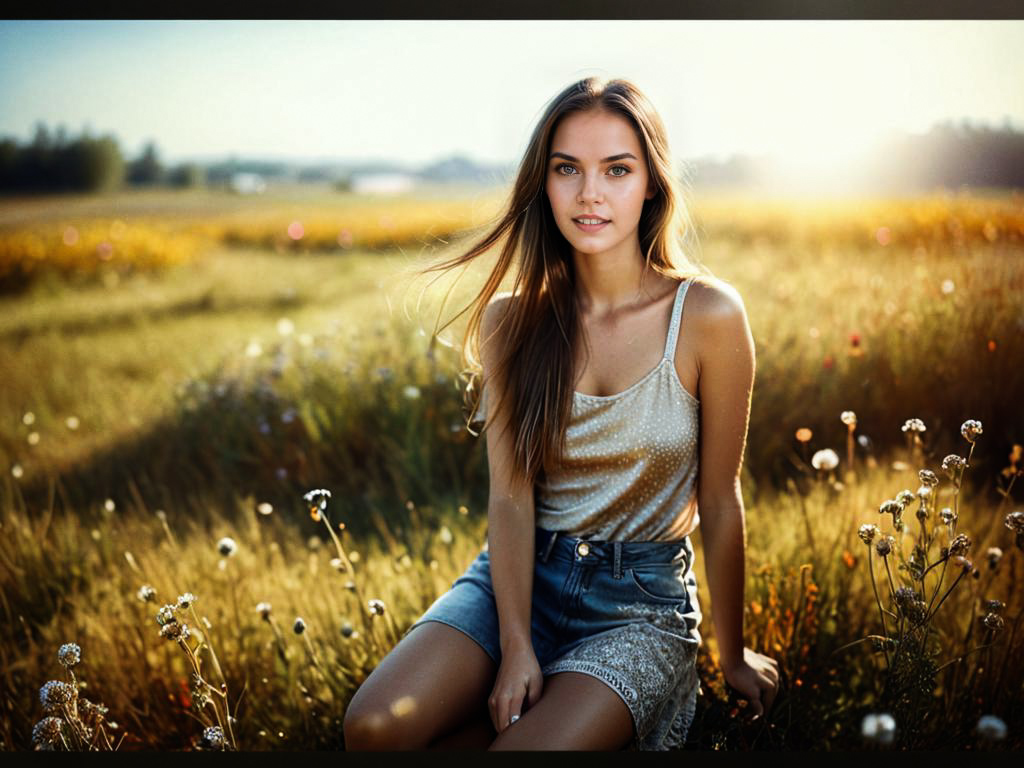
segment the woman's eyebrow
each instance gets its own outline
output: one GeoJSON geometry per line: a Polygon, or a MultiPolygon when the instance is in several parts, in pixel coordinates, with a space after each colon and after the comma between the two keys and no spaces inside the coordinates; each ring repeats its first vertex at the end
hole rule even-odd
{"type": "MultiPolygon", "coordinates": [[[[634,160],[638,159],[630,153],[626,152],[608,157],[600,161],[601,163],[611,162],[628,158],[634,160]]],[[[553,152],[548,160],[558,157],[574,162],[579,162],[579,159],[568,154],[560,152],[553,152]]]]}

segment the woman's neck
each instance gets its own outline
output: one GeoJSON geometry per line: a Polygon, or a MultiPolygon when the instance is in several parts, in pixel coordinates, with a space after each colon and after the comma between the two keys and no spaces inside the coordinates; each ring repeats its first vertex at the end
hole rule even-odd
{"type": "Polygon", "coordinates": [[[623,252],[608,251],[600,254],[582,254],[575,251],[573,257],[576,276],[576,290],[581,309],[586,315],[609,315],[637,303],[645,293],[657,293],[657,285],[665,279],[652,269],[644,269],[644,260],[637,242],[631,250],[623,252]]]}

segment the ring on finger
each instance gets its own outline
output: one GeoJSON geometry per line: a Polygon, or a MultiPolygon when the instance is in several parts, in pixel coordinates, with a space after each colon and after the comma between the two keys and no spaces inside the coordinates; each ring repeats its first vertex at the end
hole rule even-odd
{"type": "Polygon", "coordinates": [[[514,724],[519,718],[520,720],[520,715],[512,715],[509,721],[509,725],[514,724]]]}

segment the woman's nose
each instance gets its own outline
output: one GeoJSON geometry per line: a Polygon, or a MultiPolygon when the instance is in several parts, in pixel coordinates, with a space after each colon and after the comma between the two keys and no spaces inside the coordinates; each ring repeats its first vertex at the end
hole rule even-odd
{"type": "Polygon", "coordinates": [[[580,183],[580,188],[578,196],[581,202],[594,201],[600,201],[602,194],[597,176],[584,174],[580,183]]]}

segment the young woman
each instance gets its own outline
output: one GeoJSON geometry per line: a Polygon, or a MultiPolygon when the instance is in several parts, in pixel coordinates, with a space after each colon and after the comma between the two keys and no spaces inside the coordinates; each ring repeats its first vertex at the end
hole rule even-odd
{"type": "Polygon", "coordinates": [[[684,255],[684,235],[692,233],[672,167],[664,126],[650,102],[629,81],[586,78],[565,89],[550,103],[530,139],[506,212],[494,230],[465,255],[431,268],[439,271],[466,264],[505,238],[494,268],[472,307],[464,355],[484,383],[468,392],[470,406],[484,420],[490,479],[487,544],[465,573],[433,604],[357,691],[346,713],[343,732],[348,750],[486,746],[492,749],[665,749],[681,747],[694,714],[698,683],[695,664],[701,619],[690,536],[699,523],[722,667],[726,680],[751,702],[755,718],[771,706],[778,684],[777,663],[742,646],[745,525],[739,481],[754,374],[754,347],[741,297],[684,255]],[[513,292],[497,294],[497,288],[515,263],[513,292]]]}

